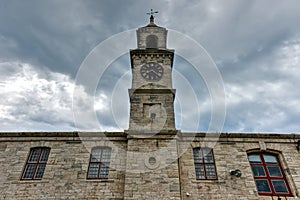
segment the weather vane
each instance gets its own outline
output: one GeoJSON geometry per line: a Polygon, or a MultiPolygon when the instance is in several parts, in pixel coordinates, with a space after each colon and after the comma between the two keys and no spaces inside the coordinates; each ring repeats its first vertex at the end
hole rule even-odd
{"type": "Polygon", "coordinates": [[[153,16],[153,15],[158,13],[158,11],[153,11],[153,9],[151,9],[149,10],[151,11],[146,14],[149,15],[153,16]]]}

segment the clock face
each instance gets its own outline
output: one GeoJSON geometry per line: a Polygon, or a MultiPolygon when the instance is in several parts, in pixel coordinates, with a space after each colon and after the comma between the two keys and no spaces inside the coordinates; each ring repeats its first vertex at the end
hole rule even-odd
{"type": "Polygon", "coordinates": [[[164,71],[163,67],[159,64],[154,62],[150,62],[143,65],[140,70],[141,76],[145,79],[149,81],[158,81],[162,78],[164,71]]]}

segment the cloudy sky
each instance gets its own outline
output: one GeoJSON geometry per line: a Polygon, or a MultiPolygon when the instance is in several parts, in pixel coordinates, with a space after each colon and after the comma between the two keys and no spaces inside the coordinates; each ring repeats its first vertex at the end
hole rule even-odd
{"type": "MultiPolygon", "coordinates": [[[[206,0],[194,0],[188,1],[172,0],[140,1],[132,0],[115,1],[109,0],[47,0],[43,1],[37,0],[0,0],[0,131],[62,131],[85,130],[117,131],[128,128],[129,114],[129,103],[127,91],[131,84],[129,53],[121,55],[107,66],[105,71],[98,80],[96,89],[90,87],[89,73],[85,77],[85,84],[76,80],[83,62],[92,51],[116,34],[136,29],[149,23],[146,13],[152,8],[159,11],[155,19],[157,24],[184,35],[202,46],[213,60],[222,79],[225,97],[220,96],[219,101],[224,101],[226,112],[222,132],[255,132],[296,133],[300,132],[300,5],[298,0],[281,1],[277,0],[230,0],[224,1],[206,0]],[[98,125],[91,124],[91,116],[96,116],[98,125]],[[87,114],[92,104],[94,115],[87,114]]],[[[186,131],[210,131],[210,124],[214,117],[213,111],[214,107],[212,95],[205,79],[188,60],[177,54],[174,65],[173,85],[178,91],[175,105],[177,128],[186,131]]],[[[170,43],[169,46],[177,46],[170,43]]]]}

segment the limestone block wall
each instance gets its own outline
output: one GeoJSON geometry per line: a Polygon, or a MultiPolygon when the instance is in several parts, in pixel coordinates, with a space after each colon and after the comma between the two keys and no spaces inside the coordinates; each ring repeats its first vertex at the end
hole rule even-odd
{"type": "Polygon", "coordinates": [[[72,137],[72,133],[44,133],[40,135],[37,133],[31,133],[21,134],[15,133],[16,137],[0,137],[0,199],[85,199],[123,199],[124,189],[124,166],[126,165],[125,154],[127,146],[123,139],[116,137],[110,137],[111,141],[105,140],[105,137],[98,137],[92,134],[88,137],[81,137],[81,143],[78,143],[79,140],[78,135],[76,138],[72,137]],[[87,172],[89,163],[91,146],[108,146],[112,147],[110,169],[108,179],[87,180],[87,172]],[[31,147],[47,147],[51,148],[47,165],[42,180],[20,180],[25,163],[31,147]]]}
{"type": "Polygon", "coordinates": [[[170,130],[171,129],[175,130],[174,105],[175,90],[160,89],[151,90],[145,89],[143,90],[134,90],[130,96],[130,103],[131,101],[130,110],[130,117],[129,130],[139,130],[141,131],[146,130],[159,130],[166,129],[170,130]],[[155,114],[152,119],[151,114],[155,114]]]}
{"type": "Polygon", "coordinates": [[[296,148],[296,143],[297,139],[293,139],[292,137],[276,136],[273,138],[269,135],[233,134],[225,137],[226,134],[222,134],[220,138],[218,139],[206,137],[205,134],[196,134],[195,137],[189,137],[187,133],[178,143],[179,150],[182,154],[179,161],[181,189],[182,199],[192,200],[197,199],[254,199],[273,199],[269,196],[260,196],[258,194],[247,155],[247,152],[253,150],[269,152],[277,152],[281,163],[294,197],[289,197],[286,199],[299,199],[300,191],[300,155],[296,148]],[[217,180],[196,180],[193,152],[192,149],[195,147],[212,147],[214,153],[215,163],[217,171],[217,180]],[[230,170],[240,169],[242,173],[242,177],[237,177],[230,175],[230,170]]]}
{"type": "Polygon", "coordinates": [[[259,151],[277,153],[293,195],[293,197],[286,197],[290,200],[300,199],[300,154],[296,147],[300,135],[284,134],[273,135],[263,134],[211,134],[199,133],[161,132],[149,132],[150,135],[127,131],[123,133],[71,133],[0,133],[0,199],[120,199],[134,200],[139,199],[182,199],[187,200],[204,199],[248,199],[256,200],[260,199],[271,200],[271,197],[258,195],[247,154],[252,151],[259,151]],[[51,148],[47,165],[42,180],[26,181],[20,179],[31,147],[47,147],[51,148]],[[108,179],[102,180],[87,180],[87,173],[91,149],[97,146],[107,146],[112,148],[109,175],[108,179]],[[217,174],[217,180],[196,180],[193,152],[193,147],[212,147],[214,155],[217,174]],[[243,176],[237,177],[230,175],[230,170],[240,169],[243,176]]]}
{"type": "Polygon", "coordinates": [[[178,165],[177,158],[178,158],[176,140],[170,135],[165,135],[156,136],[158,135],[151,137],[133,137],[128,139],[128,146],[125,181],[125,190],[124,199],[128,200],[149,199],[149,200],[156,199],[173,199],[180,200],[180,185],[178,165]]]}

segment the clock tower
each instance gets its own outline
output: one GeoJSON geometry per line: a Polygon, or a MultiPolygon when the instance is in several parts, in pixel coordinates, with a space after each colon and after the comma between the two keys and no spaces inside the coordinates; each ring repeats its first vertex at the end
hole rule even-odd
{"type": "Polygon", "coordinates": [[[177,133],[180,133],[175,129],[174,106],[175,91],[172,87],[172,70],[174,55],[174,50],[167,49],[167,29],[157,26],[154,22],[153,12],[151,9],[150,16],[150,22],[147,26],[139,28],[136,33],[137,35],[137,49],[130,50],[130,54],[132,73],[132,87],[129,91],[130,99],[130,116],[129,129],[127,132],[127,153],[125,179],[124,196],[124,200],[143,199],[180,199],[180,188],[177,143],[177,133]]]}
{"type": "Polygon", "coordinates": [[[147,26],[139,28],[136,33],[137,35],[137,49],[130,50],[130,54],[132,73],[132,87],[129,91],[130,101],[130,114],[129,131],[150,132],[170,131],[175,130],[174,105],[175,91],[172,87],[172,70],[174,55],[174,50],[167,49],[167,31],[165,28],[157,26],[154,22],[153,12],[151,13],[150,22],[147,26]]]}

